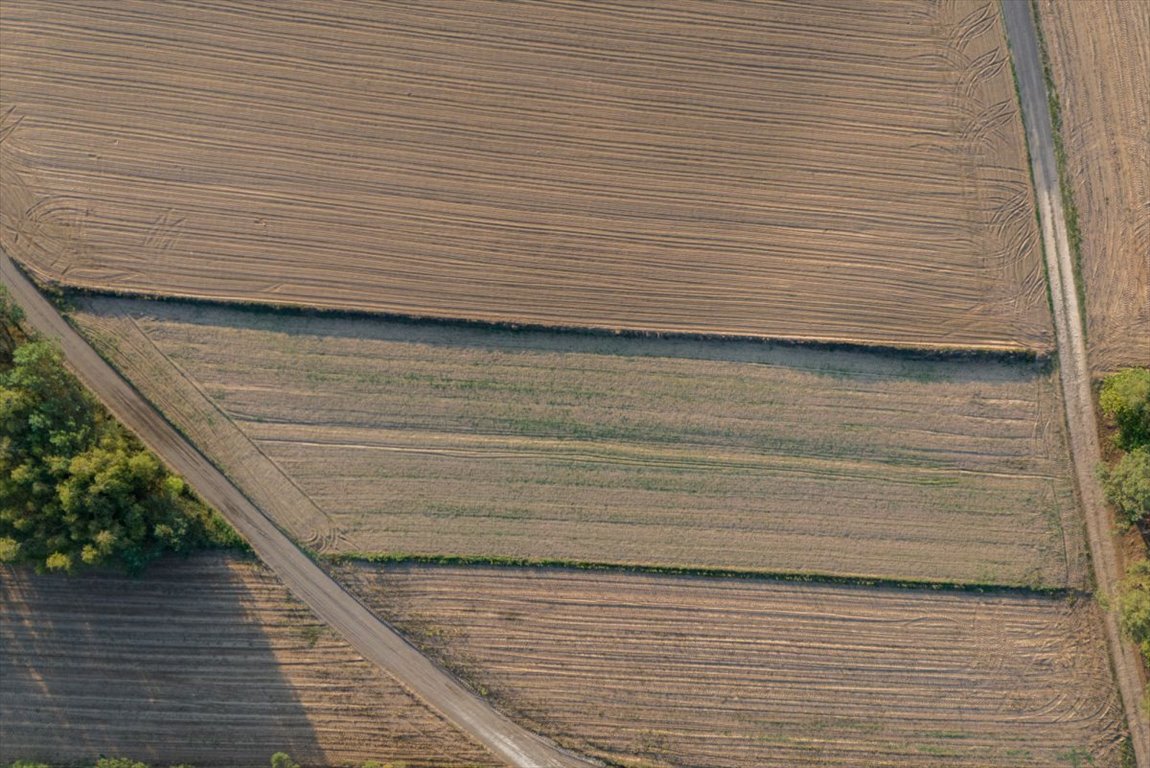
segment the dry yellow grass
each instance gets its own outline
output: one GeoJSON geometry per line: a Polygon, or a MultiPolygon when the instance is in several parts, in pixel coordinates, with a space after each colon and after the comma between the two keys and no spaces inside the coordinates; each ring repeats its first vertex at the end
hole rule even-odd
{"type": "Polygon", "coordinates": [[[67,764],[106,755],[129,755],[157,766],[186,761],[200,768],[265,768],[272,753],[285,750],[306,766],[360,765],[364,760],[405,761],[411,766],[495,765],[495,761],[336,638],[262,566],[221,555],[199,555],[187,560],[169,559],[153,565],[141,579],[106,574],[65,577],[0,567],[0,763],[26,758],[67,764]]]}
{"type": "Polygon", "coordinates": [[[412,5],[381,2],[99,2],[65,7],[36,0],[6,0],[0,10],[3,134],[0,150],[0,244],[42,276],[96,288],[492,320],[924,345],[1049,349],[1051,338],[1020,124],[995,0],[667,2],[656,7],[573,3],[412,5]]]}
{"type": "Polygon", "coordinates": [[[791,348],[751,342],[700,342],[482,330],[366,320],[306,318],[168,303],[96,298],[76,318],[99,347],[166,413],[291,532],[322,550],[540,558],[1015,584],[1082,585],[1086,573],[1080,521],[1070,485],[1060,407],[1052,377],[1039,365],[981,360],[926,361],[886,355],[791,348]],[[299,515],[302,497],[315,514],[299,515]]]}
{"type": "Polygon", "coordinates": [[[786,767],[1010,768],[1068,765],[1117,767],[1123,715],[1113,684],[1097,609],[1091,601],[749,581],[642,576],[557,570],[407,567],[346,569],[343,578],[355,592],[508,710],[566,745],[630,766],[786,767]]]}
{"type": "Polygon", "coordinates": [[[1082,272],[1085,284],[1088,339],[1092,367],[1103,373],[1125,365],[1150,365],[1150,110],[1150,4],[1133,0],[1105,0],[1090,2],[1059,2],[1040,0],[1040,16],[1062,109],[1062,128],[1072,189],[1080,218],[1082,272]]]}

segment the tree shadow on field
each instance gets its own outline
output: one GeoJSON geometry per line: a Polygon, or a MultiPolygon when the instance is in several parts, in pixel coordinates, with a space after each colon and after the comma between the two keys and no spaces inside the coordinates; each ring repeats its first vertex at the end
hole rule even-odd
{"type": "Polygon", "coordinates": [[[631,357],[658,357],[759,364],[845,379],[893,379],[927,384],[1026,381],[1051,373],[1050,360],[1025,353],[963,350],[921,350],[815,342],[768,341],[748,338],[670,334],[617,333],[590,329],[549,329],[508,324],[403,317],[285,307],[268,307],[170,299],[145,299],[87,296],[81,301],[85,308],[99,315],[123,315],[212,328],[222,327],[304,337],[326,337],[411,343],[506,352],[530,351],[591,354],[631,357]]]}
{"type": "Polygon", "coordinates": [[[198,766],[266,767],[273,752],[286,751],[306,766],[326,763],[305,709],[283,671],[272,633],[278,635],[281,652],[292,631],[293,610],[262,610],[236,559],[216,553],[184,559],[171,558],[155,563],[139,579],[112,573],[87,573],[73,576],[37,575],[29,569],[0,568],[0,765],[23,758],[67,764],[102,756],[127,756],[159,766],[185,762],[198,766]]]}

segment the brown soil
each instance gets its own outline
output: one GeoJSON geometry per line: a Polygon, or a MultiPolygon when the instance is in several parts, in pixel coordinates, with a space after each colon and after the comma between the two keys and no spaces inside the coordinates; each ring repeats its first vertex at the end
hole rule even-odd
{"type": "Polygon", "coordinates": [[[1090,601],[1029,597],[528,569],[348,567],[341,576],[361,597],[503,706],[565,744],[626,765],[735,767],[991,766],[1118,765],[1122,709],[1114,688],[1097,608],[1090,601]]]}
{"type": "Polygon", "coordinates": [[[265,768],[272,753],[283,750],[306,766],[360,765],[364,760],[407,761],[410,766],[495,765],[493,760],[353,651],[318,621],[261,565],[221,554],[157,562],[140,579],[114,575],[46,576],[8,567],[0,571],[0,764],[21,758],[67,763],[103,755],[127,755],[159,765],[186,761],[199,767],[265,768]]]}
{"type": "Polygon", "coordinates": [[[43,276],[96,288],[549,324],[696,331],[916,345],[1050,349],[1051,336],[1022,136],[995,0],[954,2],[773,0],[751,4],[670,2],[656,9],[546,1],[525,6],[473,2],[434,8],[382,2],[209,2],[193,5],[116,0],[63,8],[40,0],[6,0],[0,30],[2,84],[0,245],[43,276]]]}

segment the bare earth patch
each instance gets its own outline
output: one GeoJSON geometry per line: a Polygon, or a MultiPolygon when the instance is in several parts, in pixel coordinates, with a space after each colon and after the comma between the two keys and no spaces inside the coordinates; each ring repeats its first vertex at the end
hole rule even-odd
{"type": "Polygon", "coordinates": [[[407,761],[410,766],[495,765],[491,758],[336,638],[261,565],[223,555],[209,554],[157,562],[140,579],[115,575],[47,576],[6,568],[0,571],[0,762],[31,759],[65,763],[106,755],[128,755],[157,764],[188,762],[200,767],[264,768],[273,752],[286,751],[306,766],[360,765],[364,760],[407,761]]]}
{"type": "Polygon", "coordinates": [[[361,598],[507,709],[565,744],[626,765],[789,768],[794,766],[1007,767],[1071,765],[1117,766],[1122,723],[1097,610],[1091,601],[737,580],[643,576],[563,570],[417,567],[346,567],[341,577],[361,598]]]}
{"type": "Polygon", "coordinates": [[[1086,315],[1091,368],[1103,373],[1122,366],[1150,364],[1150,128],[1150,3],[1115,0],[1088,2],[1056,2],[1040,0],[1040,19],[1050,53],[1054,78],[1062,109],[1062,128],[1072,188],[1080,219],[1082,268],[1086,292],[1086,315]]]}
{"type": "Polygon", "coordinates": [[[620,327],[930,346],[1050,349],[1051,335],[1021,128],[996,1],[772,0],[752,4],[668,2],[657,8],[556,2],[433,6],[380,2],[206,2],[193,5],[116,0],[63,8],[40,0],[6,0],[1,35],[0,246],[43,277],[103,289],[570,326],[620,327]]]}
{"type": "MultiPolygon", "coordinates": [[[[282,473],[279,482],[254,478],[290,501],[302,493],[328,520],[324,551],[517,557],[1016,584],[1082,585],[1085,571],[1081,524],[1072,496],[1057,392],[1042,365],[981,360],[931,361],[888,355],[803,349],[750,342],[711,343],[485,330],[417,324],[275,315],[168,303],[99,299],[86,301],[77,322],[130,379],[244,487],[254,465],[282,473]],[[224,440],[209,422],[230,423],[244,441],[224,440]]],[[[294,505],[281,512],[273,491],[266,509],[298,536],[315,527],[298,528],[294,505]]]]}

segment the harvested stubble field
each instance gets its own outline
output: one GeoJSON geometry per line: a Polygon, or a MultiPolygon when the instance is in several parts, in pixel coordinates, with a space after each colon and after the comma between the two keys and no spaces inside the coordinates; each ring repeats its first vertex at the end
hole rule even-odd
{"type": "Polygon", "coordinates": [[[0,12],[3,129],[0,245],[43,277],[101,289],[543,324],[690,331],[910,345],[1049,349],[1051,337],[1021,128],[996,1],[768,0],[756,3],[670,1],[657,7],[559,2],[433,5],[384,2],[99,2],[65,7],[40,0],[6,0],[0,12]]]}
{"type": "Polygon", "coordinates": [[[364,760],[405,760],[412,766],[495,765],[489,756],[360,657],[320,623],[263,566],[222,554],[161,561],[139,579],[109,574],[74,577],[36,575],[26,570],[0,569],[0,762],[31,758],[69,764],[103,754],[127,754],[159,765],[185,761],[199,766],[266,767],[273,752],[284,750],[306,766],[360,765],[364,760]]]}
{"type": "Polygon", "coordinates": [[[1049,49],[1054,80],[1061,102],[1063,138],[1071,187],[1080,217],[1082,271],[1085,285],[1087,326],[1092,367],[1105,372],[1124,365],[1150,365],[1150,133],[1150,4],[1135,1],[1065,2],[1039,1],[1042,28],[1049,49]]]}
{"type": "Polygon", "coordinates": [[[1070,486],[1060,409],[1053,380],[1040,364],[973,359],[934,361],[860,352],[815,350],[758,343],[641,339],[272,314],[167,302],[88,298],[75,318],[91,339],[166,413],[246,489],[254,465],[270,473],[252,481],[270,511],[290,531],[326,551],[505,557],[822,573],[905,579],[1079,586],[1086,578],[1081,526],[1070,486]]]}
{"type": "Polygon", "coordinates": [[[796,766],[1007,767],[1073,765],[1116,766],[1123,730],[1097,608],[1088,600],[804,584],[528,569],[348,566],[341,577],[363,599],[502,706],[568,746],[630,766],[792,767],[796,766]]]}

